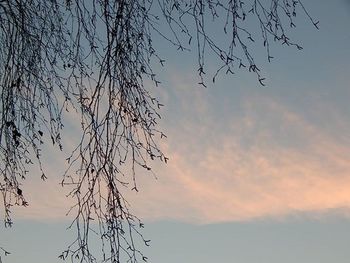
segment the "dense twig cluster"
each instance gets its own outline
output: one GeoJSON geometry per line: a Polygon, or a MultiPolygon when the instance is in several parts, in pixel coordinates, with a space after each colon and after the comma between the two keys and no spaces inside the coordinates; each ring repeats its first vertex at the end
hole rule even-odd
{"type": "Polygon", "coordinates": [[[293,28],[297,26],[295,20],[298,9],[301,9],[316,28],[318,28],[318,21],[314,21],[307,11],[302,2],[297,0],[272,0],[268,1],[252,0],[194,0],[190,1],[174,0],[170,1],[164,0],[160,3],[161,12],[173,34],[173,40],[166,38],[181,50],[187,49],[186,42],[182,41],[179,36],[179,32],[188,39],[190,45],[194,37],[198,56],[198,70],[201,80],[200,84],[205,86],[203,76],[205,73],[205,58],[207,54],[212,52],[220,60],[221,64],[213,77],[214,82],[217,75],[222,71],[233,74],[236,68],[246,68],[251,72],[256,74],[261,85],[264,85],[259,69],[254,60],[254,55],[249,45],[257,40],[261,40],[262,44],[266,50],[268,61],[270,62],[272,58],[270,50],[270,42],[272,41],[302,49],[301,46],[291,41],[288,35],[288,28],[293,28]]]}
{"type": "Polygon", "coordinates": [[[270,61],[270,39],[289,45],[300,46],[291,42],[286,33],[286,22],[291,27],[295,26],[294,18],[299,7],[316,25],[299,0],[272,0],[268,1],[250,0],[141,0],[0,0],[0,90],[1,94],[0,141],[0,191],[3,197],[5,226],[11,226],[12,222],[10,215],[12,205],[27,205],[20,183],[27,175],[28,166],[36,160],[42,173],[42,180],[47,179],[41,164],[41,152],[44,136],[51,138],[53,144],[61,148],[62,113],[68,106],[80,114],[81,138],[72,154],[67,158],[70,167],[65,174],[61,185],[69,185],[71,191],[69,195],[77,200],[69,212],[75,216],[72,226],[76,226],[76,240],[59,256],[63,259],[70,257],[72,261],[93,262],[97,260],[90,250],[90,235],[98,234],[102,242],[103,261],[116,262],[135,262],[147,259],[137,247],[133,237],[138,235],[147,246],[149,241],[144,239],[140,231],[143,226],[142,222],[129,211],[129,206],[122,194],[122,188],[129,187],[138,191],[135,175],[138,167],[150,171],[149,160],[168,161],[157,145],[157,140],[165,135],[157,129],[158,111],[162,105],[143,84],[146,77],[156,85],[160,84],[152,70],[153,61],[163,63],[152,43],[152,34],[158,34],[180,50],[190,50],[193,37],[198,54],[200,84],[204,85],[205,53],[211,51],[222,63],[212,80],[223,70],[232,74],[236,68],[245,67],[257,75],[259,82],[264,84],[249,48],[249,43],[257,37],[249,29],[249,23],[256,22],[270,61]],[[213,23],[230,39],[225,48],[219,40],[220,36],[217,29],[213,33],[207,25],[213,23]],[[163,24],[168,25],[165,32],[163,24]]]}

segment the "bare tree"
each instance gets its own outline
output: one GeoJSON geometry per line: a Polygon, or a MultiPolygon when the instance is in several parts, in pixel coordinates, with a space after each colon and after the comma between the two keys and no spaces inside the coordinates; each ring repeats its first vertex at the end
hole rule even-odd
{"type": "Polygon", "coordinates": [[[207,53],[213,53],[221,64],[213,75],[213,81],[220,72],[232,73],[239,68],[245,68],[255,74],[263,86],[263,79],[249,47],[251,42],[261,40],[262,48],[266,49],[267,59],[271,61],[270,42],[274,41],[301,49],[299,45],[292,42],[287,35],[288,28],[295,27],[295,16],[300,10],[317,27],[318,23],[311,18],[300,0],[157,0],[4,0],[0,0],[0,89],[1,93],[0,142],[1,173],[0,186],[5,212],[5,226],[12,226],[11,209],[13,205],[28,206],[20,181],[27,177],[28,166],[36,163],[42,172],[41,179],[46,180],[41,154],[44,137],[50,138],[53,144],[62,149],[63,113],[66,108],[73,108],[80,115],[81,129],[81,138],[72,154],[67,158],[68,166],[61,185],[70,185],[70,194],[76,201],[69,212],[75,216],[71,226],[76,230],[76,238],[60,256],[63,260],[70,257],[73,262],[95,262],[99,260],[90,251],[89,236],[97,234],[101,239],[103,260],[110,262],[135,262],[148,260],[138,248],[134,239],[139,236],[145,245],[149,244],[140,231],[144,224],[130,211],[122,192],[124,187],[137,191],[136,171],[140,168],[150,171],[150,161],[157,159],[166,163],[167,159],[156,142],[165,136],[158,128],[157,121],[160,117],[158,110],[162,105],[144,84],[144,79],[149,79],[156,85],[160,84],[153,70],[155,63],[164,63],[152,42],[157,35],[181,51],[195,49],[198,54],[198,72],[201,85],[205,85],[205,58],[207,53]],[[222,37],[228,40],[226,45],[215,40],[222,37]],[[217,30],[209,30],[207,25],[214,25],[217,30]]]}

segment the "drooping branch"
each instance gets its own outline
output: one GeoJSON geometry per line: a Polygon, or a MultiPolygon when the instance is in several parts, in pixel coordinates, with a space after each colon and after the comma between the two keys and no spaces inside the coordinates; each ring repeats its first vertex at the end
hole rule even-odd
{"type": "Polygon", "coordinates": [[[158,129],[159,110],[162,105],[152,93],[152,88],[143,84],[146,79],[151,80],[156,87],[159,83],[153,70],[155,63],[164,63],[153,44],[154,36],[158,35],[168,43],[183,51],[196,50],[198,55],[198,72],[201,85],[205,85],[206,56],[211,52],[221,64],[213,76],[213,82],[221,71],[233,73],[240,68],[245,68],[255,74],[262,85],[264,79],[255,61],[249,44],[260,39],[268,60],[272,59],[270,48],[271,40],[302,49],[288,38],[288,28],[295,27],[295,17],[298,10],[303,12],[317,28],[318,22],[313,21],[300,0],[272,0],[268,1],[250,0],[142,0],[64,0],[15,0],[2,0],[0,4],[0,89],[1,93],[0,146],[1,169],[0,189],[5,209],[5,226],[12,226],[10,212],[13,205],[27,206],[27,202],[20,182],[27,177],[28,168],[35,160],[41,171],[42,180],[46,178],[41,162],[41,151],[45,136],[50,138],[53,144],[62,149],[61,135],[65,108],[73,108],[81,122],[81,133],[75,149],[67,159],[69,167],[65,173],[62,182],[75,202],[69,212],[74,217],[71,227],[76,230],[76,238],[60,257],[82,262],[94,262],[98,260],[91,251],[91,235],[97,235],[101,240],[103,260],[113,262],[148,260],[139,249],[134,238],[138,235],[146,246],[150,242],[144,239],[140,230],[144,224],[132,213],[123,193],[124,189],[138,190],[136,171],[151,171],[151,160],[168,161],[157,144],[165,135],[158,129]]]}

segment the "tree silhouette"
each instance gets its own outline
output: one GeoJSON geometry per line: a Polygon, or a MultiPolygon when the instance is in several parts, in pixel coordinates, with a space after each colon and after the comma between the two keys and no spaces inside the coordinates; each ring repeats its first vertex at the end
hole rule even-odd
{"type": "Polygon", "coordinates": [[[182,51],[194,49],[198,55],[198,73],[201,85],[205,85],[205,58],[208,53],[213,53],[221,64],[213,75],[213,81],[220,72],[233,73],[240,68],[245,68],[256,75],[259,83],[264,85],[259,68],[254,61],[254,54],[249,47],[251,42],[260,40],[270,62],[271,58],[270,41],[302,48],[288,38],[288,28],[295,27],[295,16],[300,10],[317,27],[318,23],[312,19],[300,0],[273,0],[267,1],[249,0],[94,0],[0,0],[0,86],[1,92],[0,147],[1,169],[0,190],[3,198],[5,226],[12,226],[11,206],[27,206],[25,192],[21,187],[21,180],[25,179],[30,165],[39,165],[43,181],[47,178],[42,162],[42,148],[45,137],[50,138],[53,144],[62,149],[61,134],[64,129],[63,113],[68,107],[80,115],[81,138],[72,154],[67,158],[68,166],[61,184],[70,186],[70,194],[76,201],[69,212],[75,216],[71,226],[76,228],[76,238],[60,256],[63,260],[70,257],[72,261],[85,262],[94,262],[98,260],[90,251],[89,236],[97,234],[101,239],[103,260],[110,262],[135,262],[148,260],[137,247],[135,238],[139,236],[146,246],[150,243],[140,233],[143,223],[129,211],[129,205],[120,191],[125,187],[138,191],[136,173],[139,168],[150,170],[150,161],[155,160],[168,161],[156,142],[165,136],[158,128],[159,109],[162,105],[144,84],[145,79],[151,80],[156,87],[159,83],[153,70],[155,64],[165,62],[153,44],[154,36],[159,36],[169,44],[182,51]],[[221,38],[229,39],[226,44],[216,40],[221,38]]]}

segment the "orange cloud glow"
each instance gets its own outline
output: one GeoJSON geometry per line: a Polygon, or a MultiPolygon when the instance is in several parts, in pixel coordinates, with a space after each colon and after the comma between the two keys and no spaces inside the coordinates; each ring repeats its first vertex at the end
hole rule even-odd
{"type": "MultiPolygon", "coordinates": [[[[311,214],[320,215],[334,210],[341,211],[342,216],[350,216],[350,143],[342,138],[338,138],[309,122],[299,114],[284,106],[276,100],[251,96],[243,102],[240,113],[231,116],[219,117],[212,113],[209,106],[208,97],[204,97],[192,90],[182,86],[181,93],[185,93],[183,105],[193,105],[196,111],[203,119],[196,122],[188,107],[183,119],[175,126],[168,128],[168,141],[162,147],[170,158],[169,165],[155,165],[154,169],[159,179],[155,181],[153,177],[139,176],[140,193],[129,195],[133,209],[142,218],[149,220],[159,220],[163,219],[178,220],[196,223],[208,223],[253,220],[259,218],[282,218],[290,215],[311,214]]],[[[17,215],[21,217],[40,219],[44,218],[63,219],[70,202],[66,199],[63,191],[58,187],[58,179],[40,185],[33,183],[27,185],[31,200],[30,208],[18,210],[17,215]]],[[[57,176],[57,170],[62,164],[51,167],[51,173],[57,176]]]]}

